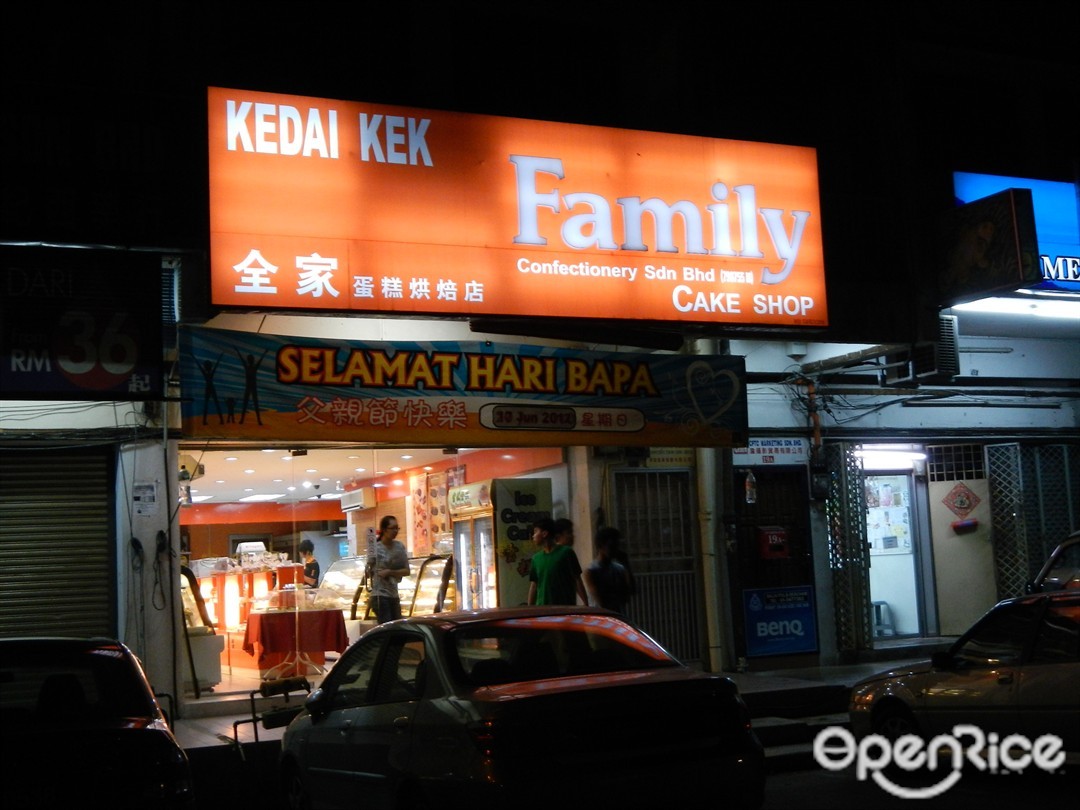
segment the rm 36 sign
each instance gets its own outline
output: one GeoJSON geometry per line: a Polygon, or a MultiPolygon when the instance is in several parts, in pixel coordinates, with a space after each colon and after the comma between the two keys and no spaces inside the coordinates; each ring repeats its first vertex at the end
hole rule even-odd
{"type": "Polygon", "coordinates": [[[6,397],[15,399],[132,400],[160,399],[163,395],[160,257],[155,254],[29,246],[4,246],[0,251],[0,388],[6,397]]]}

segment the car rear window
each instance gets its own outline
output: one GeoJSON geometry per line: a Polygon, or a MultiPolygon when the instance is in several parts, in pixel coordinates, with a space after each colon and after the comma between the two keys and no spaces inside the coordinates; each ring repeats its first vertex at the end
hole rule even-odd
{"type": "Polygon", "coordinates": [[[73,723],[152,716],[154,711],[152,700],[132,661],[119,650],[99,648],[71,651],[39,650],[8,658],[0,668],[0,716],[6,726],[11,720],[32,719],[53,722],[73,723]]]}
{"type": "Polygon", "coordinates": [[[679,662],[641,632],[614,617],[569,615],[508,619],[461,627],[453,633],[453,647],[460,676],[473,687],[557,677],[680,666],[679,662]]]}

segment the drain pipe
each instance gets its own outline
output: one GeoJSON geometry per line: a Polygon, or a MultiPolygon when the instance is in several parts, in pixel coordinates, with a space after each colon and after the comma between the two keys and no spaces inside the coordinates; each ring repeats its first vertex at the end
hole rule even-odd
{"type": "MultiPolygon", "coordinates": [[[[730,624],[729,607],[723,597],[727,590],[724,586],[724,576],[727,567],[724,557],[724,545],[718,535],[720,526],[716,518],[722,504],[722,494],[717,491],[717,455],[724,448],[698,447],[695,451],[697,490],[697,505],[702,565],[702,586],[705,608],[707,656],[704,663],[708,672],[722,672],[729,667],[725,645],[725,630],[730,624]]],[[[700,339],[695,342],[695,353],[701,355],[721,355],[720,340],[700,339]]]]}

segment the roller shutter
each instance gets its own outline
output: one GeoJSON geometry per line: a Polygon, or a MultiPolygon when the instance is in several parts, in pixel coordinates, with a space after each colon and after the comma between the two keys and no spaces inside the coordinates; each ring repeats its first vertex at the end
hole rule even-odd
{"type": "Polygon", "coordinates": [[[0,553],[4,562],[0,582],[0,636],[33,635],[116,635],[113,523],[113,450],[95,448],[85,451],[41,449],[27,450],[0,450],[0,553]]]}

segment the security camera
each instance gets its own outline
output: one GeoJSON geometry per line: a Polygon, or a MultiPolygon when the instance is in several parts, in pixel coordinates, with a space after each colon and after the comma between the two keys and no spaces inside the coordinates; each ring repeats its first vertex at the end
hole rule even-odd
{"type": "Polygon", "coordinates": [[[320,484],[314,484],[313,486],[316,490],[320,488],[320,484]]]}

